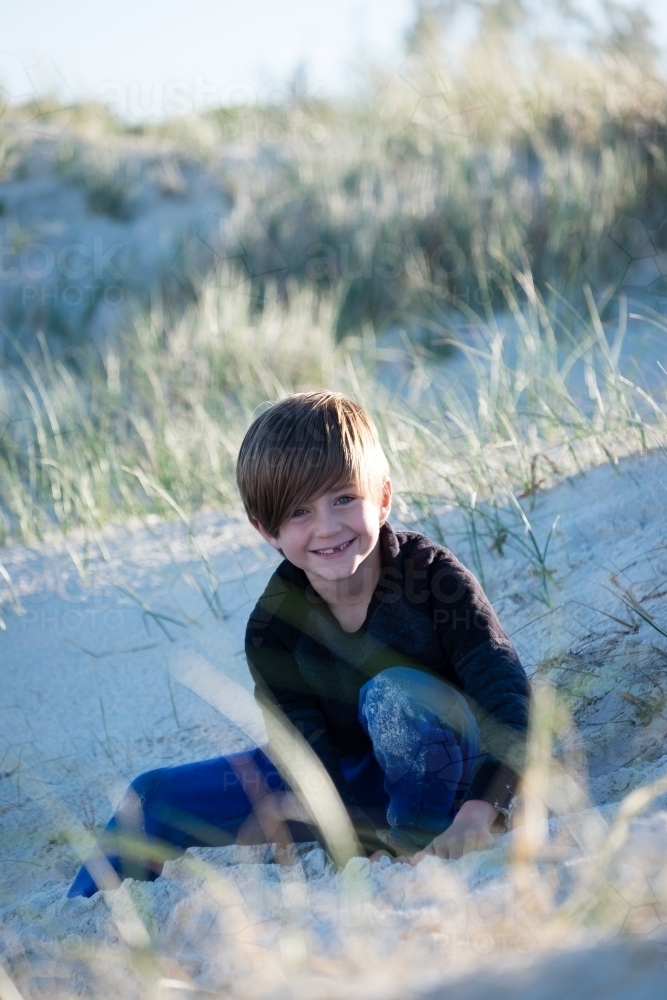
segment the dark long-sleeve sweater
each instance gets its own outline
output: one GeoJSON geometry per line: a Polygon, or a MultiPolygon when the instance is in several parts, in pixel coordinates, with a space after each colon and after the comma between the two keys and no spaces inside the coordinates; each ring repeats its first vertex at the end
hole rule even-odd
{"type": "Polygon", "coordinates": [[[303,572],[285,559],[276,569],[250,617],[246,632],[246,653],[260,706],[267,698],[275,703],[308,741],[328,771],[356,825],[362,827],[364,818],[342,773],[339,759],[367,750],[370,743],[358,720],[358,696],[364,683],[389,666],[409,666],[441,678],[465,694],[479,723],[482,755],[466,798],[486,800],[507,815],[521,767],[529,707],[529,686],[519,658],[476,578],[450,551],[415,532],[396,532],[386,523],[380,533],[382,568],[379,582],[360,630],[346,633],[303,572]]]}

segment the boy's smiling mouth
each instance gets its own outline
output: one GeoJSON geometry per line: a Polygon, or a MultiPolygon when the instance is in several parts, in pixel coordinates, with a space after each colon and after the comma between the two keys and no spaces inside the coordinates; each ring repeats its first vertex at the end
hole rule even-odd
{"type": "Polygon", "coordinates": [[[354,539],[351,539],[337,546],[333,547],[311,550],[314,554],[326,556],[336,555],[344,551],[353,543],[354,539]]]}

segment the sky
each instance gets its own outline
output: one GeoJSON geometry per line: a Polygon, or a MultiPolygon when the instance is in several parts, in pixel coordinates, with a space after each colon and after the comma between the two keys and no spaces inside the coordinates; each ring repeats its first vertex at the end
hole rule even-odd
{"type": "MultiPolygon", "coordinates": [[[[97,99],[106,102],[123,120],[157,119],[227,103],[279,102],[299,65],[306,66],[306,93],[313,96],[342,94],[353,89],[358,70],[372,60],[393,69],[400,66],[403,38],[414,16],[413,0],[339,0],[335,3],[307,0],[203,0],[93,0],[24,0],[4,5],[0,41],[0,96],[17,102],[49,88],[66,100],[97,99]]],[[[660,44],[667,50],[667,4],[662,0],[645,0],[644,6],[653,15],[660,44]]],[[[545,12],[554,1],[544,0],[545,12]]],[[[596,0],[580,0],[581,7],[596,0]]]]}

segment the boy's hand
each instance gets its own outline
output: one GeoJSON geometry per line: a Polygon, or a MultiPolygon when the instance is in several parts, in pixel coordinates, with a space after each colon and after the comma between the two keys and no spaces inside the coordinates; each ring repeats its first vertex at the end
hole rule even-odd
{"type": "Polygon", "coordinates": [[[372,862],[377,862],[381,860],[385,857],[389,858],[389,859],[392,864],[399,863],[406,863],[410,861],[410,855],[404,852],[400,852],[395,856],[383,849],[379,849],[368,856],[368,860],[372,862]]]}
{"type": "Polygon", "coordinates": [[[489,849],[493,844],[493,837],[489,829],[499,814],[492,804],[479,800],[470,800],[463,804],[450,827],[437,837],[425,848],[411,857],[410,864],[416,864],[426,856],[431,855],[446,859],[456,859],[469,852],[489,849]]]}
{"type": "Polygon", "coordinates": [[[382,858],[387,857],[392,863],[397,860],[387,850],[379,849],[374,852],[368,856],[368,860],[372,862],[379,862],[382,858]]]}
{"type": "Polygon", "coordinates": [[[253,804],[253,811],[240,827],[235,842],[241,845],[250,845],[262,843],[290,844],[291,840],[286,821],[295,821],[307,824],[313,824],[312,817],[296,794],[289,792],[274,792],[260,797],[253,804]]]}

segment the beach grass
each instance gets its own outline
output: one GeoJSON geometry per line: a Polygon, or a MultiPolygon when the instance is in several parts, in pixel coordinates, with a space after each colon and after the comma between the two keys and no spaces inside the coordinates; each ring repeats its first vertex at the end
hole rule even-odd
{"type": "Polygon", "coordinates": [[[375,413],[396,478],[402,515],[427,517],[440,504],[453,502],[465,512],[474,544],[480,531],[500,550],[509,543],[529,546],[548,598],[547,541],[530,534],[529,499],[560,476],[663,442],[665,396],[622,369],[618,361],[630,311],[648,313],[657,331],[665,331],[659,283],[639,307],[631,298],[651,291],[623,283],[625,270],[649,258],[659,269],[667,234],[667,86],[653,60],[628,49],[569,52],[545,41],[534,47],[528,60],[510,59],[504,31],[482,31],[455,60],[442,57],[443,26],[430,4],[421,4],[400,73],[367,68],[354,101],[325,101],[297,90],[277,107],[257,102],[128,127],[97,104],[64,107],[51,98],[21,108],[7,107],[3,115],[0,164],[5,180],[31,173],[31,149],[54,143],[52,169],[64,184],[82,189],[90,215],[129,225],[144,186],[156,178],[172,198],[185,191],[182,168],[197,161],[229,197],[231,231],[242,249],[207,256],[189,252],[186,237],[177,281],[174,268],[137,294],[115,278],[124,306],[118,325],[93,341],[55,321],[25,330],[22,314],[4,315],[0,332],[0,538],[34,539],[52,526],[64,530],[144,514],[187,516],[202,506],[237,507],[233,463],[244,430],[258,406],[293,391],[326,386],[353,392],[375,413]],[[26,126],[35,121],[55,138],[35,140],[26,126]]]}
{"type": "MultiPolygon", "coordinates": [[[[235,256],[241,244],[259,303],[267,284],[279,275],[281,296],[290,283],[336,294],[335,336],[341,340],[369,323],[378,334],[406,314],[420,317],[412,325],[425,336],[429,321],[452,313],[451,296],[478,312],[505,310],[502,286],[483,280],[495,254],[502,254],[514,268],[529,269],[538,292],[554,308],[560,294],[586,313],[583,286],[588,281],[605,320],[628,270],[651,258],[656,266],[640,279],[644,289],[663,296],[667,289],[662,258],[667,248],[667,86],[656,61],[623,48],[569,52],[545,39],[528,52],[524,40],[485,34],[453,58],[440,45],[447,34],[422,3],[420,19],[398,71],[367,65],[353,99],[333,101],[295,90],[274,106],[251,94],[240,105],[127,125],[99,104],[64,107],[52,100],[5,110],[0,123],[0,169],[5,180],[28,176],[34,167],[31,145],[50,158],[63,183],[83,190],[90,215],[130,224],[146,189],[153,185],[167,198],[180,198],[188,191],[187,168],[199,167],[229,202],[235,256]],[[431,283],[435,293],[424,298],[423,282],[431,283]],[[42,130],[36,138],[31,131],[36,121],[42,130]]],[[[175,283],[173,272],[151,276],[143,296],[144,306],[152,291],[185,302],[199,296],[207,261],[193,258],[175,283]]],[[[130,271],[117,281],[122,290],[133,285],[130,271]]]]}
{"type": "MultiPolygon", "coordinates": [[[[367,406],[377,422],[395,479],[399,516],[436,528],[438,511],[451,504],[463,511],[475,552],[481,541],[500,552],[514,546],[529,556],[537,569],[544,600],[548,602],[548,534],[538,538],[531,527],[531,504],[539,490],[594,465],[664,444],[667,431],[664,390],[653,394],[622,372],[617,362],[628,308],[624,305],[612,330],[604,332],[592,293],[588,290],[588,315],[576,315],[577,336],[544,302],[527,271],[510,270],[503,259],[503,271],[488,276],[501,284],[509,310],[501,317],[469,314],[466,339],[455,327],[430,323],[432,337],[456,351],[445,364],[438,352],[404,339],[405,346],[381,346],[369,328],[341,341],[335,337],[337,299],[294,284],[285,300],[277,284],[266,284],[262,309],[257,310],[250,281],[226,266],[203,287],[198,302],[171,322],[157,304],[100,350],[95,345],[80,345],[56,357],[42,333],[38,334],[40,354],[28,353],[5,327],[3,331],[17,358],[0,366],[0,409],[4,415],[0,457],[0,494],[3,534],[31,541],[53,528],[65,533],[84,525],[95,536],[106,521],[122,522],[132,515],[189,518],[200,508],[220,508],[239,513],[234,461],[245,429],[258,409],[290,392],[325,387],[350,392],[367,406]]],[[[482,559],[474,568],[484,580],[482,559]]]]}

